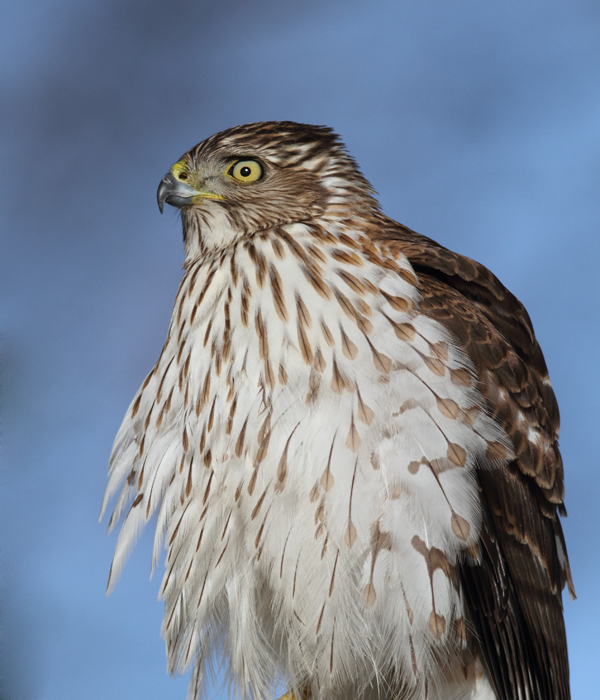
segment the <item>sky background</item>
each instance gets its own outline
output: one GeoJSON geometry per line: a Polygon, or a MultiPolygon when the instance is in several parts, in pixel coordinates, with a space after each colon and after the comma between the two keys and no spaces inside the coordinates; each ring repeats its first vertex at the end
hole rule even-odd
{"type": "Polygon", "coordinates": [[[180,225],[174,210],[160,217],[154,196],[160,179],[184,151],[213,133],[243,122],[288,119],[331,126],[340,133],[391,217],[488,266],[526,305],[545,354],[562,413],[561,446],[566,468],[567,521],[563,521],[579,600],[565,603],[574,700],[596,697],[600,683],[600,527],[596,508],[600,494],[600,390],[598,352],[600,345],[600,3],[596,0],[335,0],[219,0],[86,0],[22,0],[4,5],[0,27],[0,287],[2,446],[0,521],[1,545],[1,700],[184,700],[188,678],[169,679],[161,635],[162,603],[156,602],[160,574],[149,584],[151,532],[141,539],[114,593],[107,599],[104,592],[115,540],[97,523],[112,442],[128,404],[162,348],[183,261],[180,225]]]}

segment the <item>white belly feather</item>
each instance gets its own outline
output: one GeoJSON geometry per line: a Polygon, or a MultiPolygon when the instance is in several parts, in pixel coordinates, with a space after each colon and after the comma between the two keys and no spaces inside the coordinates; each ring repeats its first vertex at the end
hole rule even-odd
{"type": "MultiPolygon", "coordinates": [[[[164,629],[171,670],[182,670],[197,654],[195,680],[200,683],[205,662],[220,644],[228,658],[230,675],[241,690],[262,697],[281,673],[295,684],[307,678],[328,698],[360,677],[412,688],[418,694],[446,673],[443,666],[466,646],[463,603],[455,564],[468,553],[476,556],[480,519],[475,473],[476,462],[485,463],[487,443],[506,444],[506,439],[482,409],[471,366],[439,324],[419,313],[419,299],[407,260],[394,261],[406,274],[379,265],[357,265],[349,247],[329,264],[314,258],[326,291],[313,284],[309,293],[297,298],[294,289],[306,286],[307,268],[299,252],[266,239],[254,239],[252,250],[243,244],[211,264],[189,267],[178,295],[169,337],[156,367],[134,401],[115,443],[107,501],[130,475],[115,511],[116,519],[135,496],[119,538],[111,578],[112,586],[138,531],[158,508],[155,560],[160,554],[164,537],[168,552],[162,590],[166,605],[164,629]]],[[[308,256],[312,239],[311,232],[298,223],[285,231],[308,256]]]]}

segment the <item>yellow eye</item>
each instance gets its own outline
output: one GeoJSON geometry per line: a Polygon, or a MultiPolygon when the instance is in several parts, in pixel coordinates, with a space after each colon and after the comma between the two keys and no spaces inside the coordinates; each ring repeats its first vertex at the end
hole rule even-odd
{"type": "Polygon", "coordinates": [[[241,182],[249,183],[257,181],[263,177],[264,173],[263,167],[259,162],[252,160],[240,160],[232,165],[227,172],[228,175],[241,182]]]}

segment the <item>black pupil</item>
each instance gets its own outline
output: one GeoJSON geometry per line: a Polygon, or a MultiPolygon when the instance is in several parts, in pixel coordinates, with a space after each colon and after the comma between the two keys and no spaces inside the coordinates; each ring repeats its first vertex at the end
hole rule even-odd
{"type": "Polygon", "coordinates": [[[251,168],[248,166],[243,166],[240,171],[240,175],[243,177],[249,177],[251,174],[251,168]]]}

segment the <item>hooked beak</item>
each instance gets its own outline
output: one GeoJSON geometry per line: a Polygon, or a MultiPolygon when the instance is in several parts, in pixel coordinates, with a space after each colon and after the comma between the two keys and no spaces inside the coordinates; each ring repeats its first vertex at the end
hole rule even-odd
{"type": "Polygon", "coordinates": [[[219,195],[206,191],[198,190],[177,179],[174,174],[170,171],[162,180],[158,188],[157,195],[158,207],[162,214],[165,202],[170,205],[178,208],[199,202],[203,199],[215,199],[220,200],[225,199],[219,195]]]}

